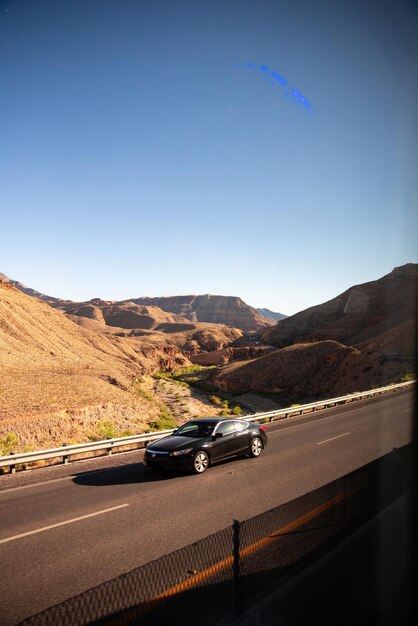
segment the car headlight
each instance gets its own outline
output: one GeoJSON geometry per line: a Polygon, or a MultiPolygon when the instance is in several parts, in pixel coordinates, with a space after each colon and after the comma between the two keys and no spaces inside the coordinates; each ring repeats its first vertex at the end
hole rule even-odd
{"type": "Polygon", "coordinates": [[[180,456],[188,454],[192,451],[193,448],[187,448],[189,449],[184,449],[172,451],[170,454],[170,456],[180,456]]]}

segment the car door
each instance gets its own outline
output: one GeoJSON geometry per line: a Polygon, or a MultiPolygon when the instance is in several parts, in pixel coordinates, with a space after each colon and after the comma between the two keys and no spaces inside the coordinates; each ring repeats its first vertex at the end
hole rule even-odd
{"type": "Polygon", "coordinates": [[[237,453],[241,452],[248,451],[250,445],[251,439],[251,432],[248,423],[239,420],[235,420],[235,428],[236,432],[235,441],[235,452],[237,453]]]}
{"type": "Polygon", "coordinates": [[[227,457],[233,454],[235,450],[235,443],[236,429],[234,420],[227,420],[220,423],[216,429],[214,435],[215,439],[214,439],[210,448],[210,452],[213,460],[219,460],[227,457]]]}

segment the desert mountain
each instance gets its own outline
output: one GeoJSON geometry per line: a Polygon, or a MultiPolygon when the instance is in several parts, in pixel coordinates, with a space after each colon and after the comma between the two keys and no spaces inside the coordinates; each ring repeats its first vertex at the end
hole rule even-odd
{"type": "Polygon", "coordinates": [[[78,303],[51,298],[25,287],[29,295],[24,294],[21,284],[3,277],[0,283],[0,440],[5,433],[17,433],[20,444],[35,447],[85,440],[102,423],[110,422],[115,434],[144,431],[150,421],[158,421],[164,414],[179,420],[215,413],[210,396],[158,374],[194,364],[217,366],[212,369],[199,371],[200,383],[213,385],[226,394],[268,398],[281,405],[356,391],[399,380],[414,369],[413,340],[415,329],[417,265],[408,264],[375,281],[353,287],[334,299],[277,322],[269,321],[239,299],[219,296],[185,296],[169,298],[141,298],[119,302],[96,299],[78,303]],[[241,329],[218,323],[221,318],[232,324],[241,325],[241,329]],[[245,334],[242,328],[258,329],[257,333],[245,334]]]}
{"type": "Polygon", "coordinates": [[[268,327],[272,324],[272,320],[262,315],[254,308],[248,305],[240,297],[208,295],[195,295],[164,297],[143,297],[132,299],[131,302],[143,306],[156,306],[167,312],[181,316],[192,322],[216,323],[240,329],[246,332],[268,327]]]}
{"type": "Polygon", "coordinates": [[[35,445],[85,439],[87,432],[95,427],[99,421],[111,419],[118,432],[128,429],[140,431],[146,428],[149,419],[156,419],[159,414],[158,404],[152,404],[138,393],[136,380],[142,373],[160,368],[190,365],[189,361],[174,343],[139,339],[134,337],[119,337],[96,332],[76,325],[62,312],[35,298],[28,296],[7,282],[0,281],[0,433],[13,432],[19,436],[20,441],[35,445]]]}
{"type": "Polygon", "coordinates": [[[50,303],[58,301],[60,299],[50,296],[46,295],[40,292],[26,286],[18,281],[10,279],[4,274],[0,272],[0,281],[10,284],[27,295],[38,298],[46,302],[50,303]]]}
{"type": "Polygon", "coordinates": [[[330,301],[307,309],[281,321],[262,335],[263,341],[278,347],[284,347],[292,344],[324,340],[328,339],[352,346],[361,346],[366,351],[369,341],[374,352],[381,350],[384,354],[388,349],[391,354],[413,355],[413,333],[416,323],[418,264],[408,264],[396,268],[389,274],[378,280],[354,286],[330,301]]]}
{"type": "Polygon", "coordinates": [[[191,416],[214,413],[206,396],[171,383],[173,388],[168,393],[169,383],[162,381],[160,386],[163,398],[154,397],[141,386],[154,372],[171,370],[192,365],[189,356],[219,350],[244,337],[242,331],[217,324],[192,323],[154,307],[141,307],[132,303],[117,306],[97,299],[89,303],[71,303],[70,315],[35,297],[30,297],[6,281],[0,281],[0,440],[7,433],[17,434],[20,444],[39,448],[60,444],[64,441],[82,441],[96,433],[101,424],[110,424],[115,435],[131,432],[142,432],[148,428],[149,421],[158,422],[161,416],[172,416],[164,403],[174,404],[174,415],[181,420],[183,413],[191,416]],[[173,402],[182,393],[185,400],[173,402]]]}
{"type": "MultiPolygon", "coordinates": [[[[150,328],[155,328],[154,322],[143,319],[138,327],[138,315],[149,315],[145,312],[140,314],[139,309],[134,309],[133,304],[151,309],[149,316],[153,318],[158,309],[175,315],[177,319],[166,323],[184,324],[190,322],[199,322],[215,324],[220,324],[248,332],[259,330],[271,326],[275,320],[285,318],[279,313],[269,312],[265,314],[245,303],[241,298],[229,296],[199,295],[164,297],[147,297],[133,298],[121,301],[104,301],[97,297],[86,303],[78,303],[49,296],[28,287],[0,273],[0,280],[11,284],[28,295],[36,297],[60,308],[70,315],[75,315],[101,322],[103,315],[105,325],[127,328],[147,328],[147,323],[150,328]],[[102,312],[93,309],[96,304],[102,308],[102,312]],[[128,314],[126,304],[132,312],[128,314]],[[103,310],[104,306],[108,306],[107,310],[103,310]],[[124,321],[120,323],[121,316],[124,321]],[[127,321],[129,316],[131,321],[127,321]]],[[[90,327],[95,326],[91,322],[90,327]]],[[[162,316],[158,313],[157,318],[162,316]]]]}
{"type": "Polygon", "coordinates": [[[97,298],[87,302],[73,302],[61,301],[55,302],[54,306],[61,309],[75,321],[84,327],[107,329],[115,333],[115,329],[145,330],[149,331],[158,330],[172,332],[191,329],[195,327],[185,318],[167,313],[158,307],[152,306],[148,307],[138,305],[132,302],[128,302],[121,304],[114,302],[104,301],[97,298]]]}
{"type": "Polygon", "coordinates": [[[278,312],[271,311],[270,309],[266,308],[257,308],[256,310],[263,316],[269,318],[273,319],[271,320],[279,321],[288,317],[288,316],[278,312]]]}
{"type": "Polygon", "coordinates": [[[212,383],[221,389],[237,392],[249,391],[273,395],[281,402],[299,402],[309,399],[338,395],[398,381],[405,375],[414,372],[414,338],[416,330],[416,308],[418,265],[408,264],[394,270],[379,280],[355,286],[326,303],[313,307],[280,321],[261,335],[263,341],[279,349],[247,362],[233,362],[211,373],[212,383]]]}
{"type": "Polygon", "coordinates": [[[79,303],[62,301],[52,304],[67,314],[70,319],[85,328],[107,334],[112,334],[116,336],[141,338],[140,345],[145,346],[171,346],[181,351],[185,358],[203,353],[221,350],[235,342],[245,339],[241,330],[223,325],[196,322],[192,323],[184,317],[166,312],[156,306],[141,306],[129,301],[122,303],[101,300],[97,298],[88,302],[79,303]]]}

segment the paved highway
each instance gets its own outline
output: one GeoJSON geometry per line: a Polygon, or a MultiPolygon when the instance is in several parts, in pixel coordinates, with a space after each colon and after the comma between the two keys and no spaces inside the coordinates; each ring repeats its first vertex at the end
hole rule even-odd
{"type": "Polygon", "coordinates": [[[234,518],[245,519],[313,490],[411,441],[413,394],[408,391],[347,405],[314,414],[292,418],[268,426],[269,445],[258,459],[245,459],[227,462],[209,469],[204,475],[156,475],[141,465],[142,451],[106,458],[0,477],[0,556],[3,572],[0,592],[1,626],[8,626],[101,583],[230,525],[234,518]]]}

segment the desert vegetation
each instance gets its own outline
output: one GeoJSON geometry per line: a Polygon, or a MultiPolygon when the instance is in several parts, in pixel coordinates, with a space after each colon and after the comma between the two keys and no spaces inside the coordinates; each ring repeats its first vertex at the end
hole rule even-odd
{"type": "Polygon", "coordinates": [[[6,456],[16,452],[19,444],[19,439],[15,433],[10,432],[6,434],[0,438],[0,456],[6,456]]]}

